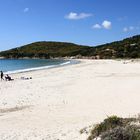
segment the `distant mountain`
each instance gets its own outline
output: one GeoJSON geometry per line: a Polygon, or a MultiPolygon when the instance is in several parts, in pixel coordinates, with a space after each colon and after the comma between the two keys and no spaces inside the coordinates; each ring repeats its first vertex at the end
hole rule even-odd
{"type": "Polygon", "coordinates": [[[68,56],[68,57],[72,56],[77,57],[75,56],[84,57],[101,58],[105,59],[118,58],[140,58],[140,35],[138,35],[123,40],[110,43],[94,47],[78,45],[77,44],[62,42],[37,42],[33,43],[20,47],[12,49],[5,51],[0,52],[0,57],[11,58],[22,58],[26,57],[33,58],[45,58],[64,57],[68,56]]]}

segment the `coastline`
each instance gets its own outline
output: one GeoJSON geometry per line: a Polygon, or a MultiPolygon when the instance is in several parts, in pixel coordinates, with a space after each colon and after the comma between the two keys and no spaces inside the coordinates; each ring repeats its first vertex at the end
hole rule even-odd
{"type": "MultiPolygon", "coordinates": [[[[21,73],[27,72],[40,70],[45,69],[47,69],[59,67],[67,65],[71,65],[79,63],[79,61],[78,60],[68,59],[56,59],[62,61],[64,61],[58,64],[54,64],[56,63],[50,65],[36,66],[37,67],[23,68],[19,69],[19,67],[17,70],[13,70],[5,71],[4,74],[8,74],[21,73]]],[[[13,60],[17,60],[19,59],[15,59],[13,60]]],[[[31,60],[33,59],[28,59],[31,60]]],[[[53,59],[48,59],[51,60],[53,59]]],[[[6,60],[8,60],[7,58],[6,60]]],[[[25,60],[24,58],[23,60],[25,60]]],[[[37,60],[39,60],[38,58],[37,60]]],[[[43,60],[45,60],[44,58],[43,60]]]]}
{"type": "Polygon", "coordinates": [[[85,140],[87,136],[80,135],[79,131],[83,128],[90,125],[101,121],[108,116],[113,115],[117,115],[121,117],[129,117],[138,114],[140,105],[139,100],[140,96],[139,92],[140,88],[139,89],[140,71],[139,73],[140,65],[140,61],[131,62],[131,60],[122,60],[118,61],[114,60],[80,60],[80,63],[73,65],[69,65],[62,67],[57,67],[53,69],[46,69],[40,70],[21,73],[12,74],[12,76],[15,80],[10,82],[0,81],[0,88],[1,92],[0,97],[0,139],[4,138],[3,137],[19,139],[27,139],[31,140],[38,139],[43,139],[55,140],[53,139],[70,140],[72,139],[77,140],[85,140]],[[33,77],[29,80],[23,80],[19,78],[23,76],[26,77],[33,77]]]}

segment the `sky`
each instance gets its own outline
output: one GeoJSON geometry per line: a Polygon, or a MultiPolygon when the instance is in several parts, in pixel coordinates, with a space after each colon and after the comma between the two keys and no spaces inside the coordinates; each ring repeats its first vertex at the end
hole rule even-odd
{"type": "Polygon", "coordinates": [[[55,41],[70,42],[82,45],[87,45],[94,46],[115,41],[120,40],[135,35],[140,34],[140,7],[140,0],[0,0],[0,50],[5,50],[17,47],[38,41],[55,41]]]}

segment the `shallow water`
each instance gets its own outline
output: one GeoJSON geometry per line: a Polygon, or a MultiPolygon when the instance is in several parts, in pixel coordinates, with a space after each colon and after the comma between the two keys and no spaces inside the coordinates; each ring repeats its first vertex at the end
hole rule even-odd
{"type": "Polygon", "coordinates": [[[0,70],[4,71],[2,72],[10,73],[14,73],[26,71],[37,70],[37,69],[50,68],[63,65],[71,63],[70,62],[69,60],[51,59],[0,59],[0,70]]]}

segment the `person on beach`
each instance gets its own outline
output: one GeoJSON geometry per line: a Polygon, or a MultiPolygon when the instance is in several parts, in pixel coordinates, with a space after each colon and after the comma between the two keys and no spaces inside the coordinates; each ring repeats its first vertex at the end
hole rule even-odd
{"type": "Polygon", "coordinates": [[[3,75],[4,77],[3,71],[1,71],[1,80],[4,80],[3,75]]]}
{"type": "Polygon", "coordinates": [[[7,74],[5,77],[6,82],[7,81],[11,81],[15,79],[13,79],[7,74]]]}

